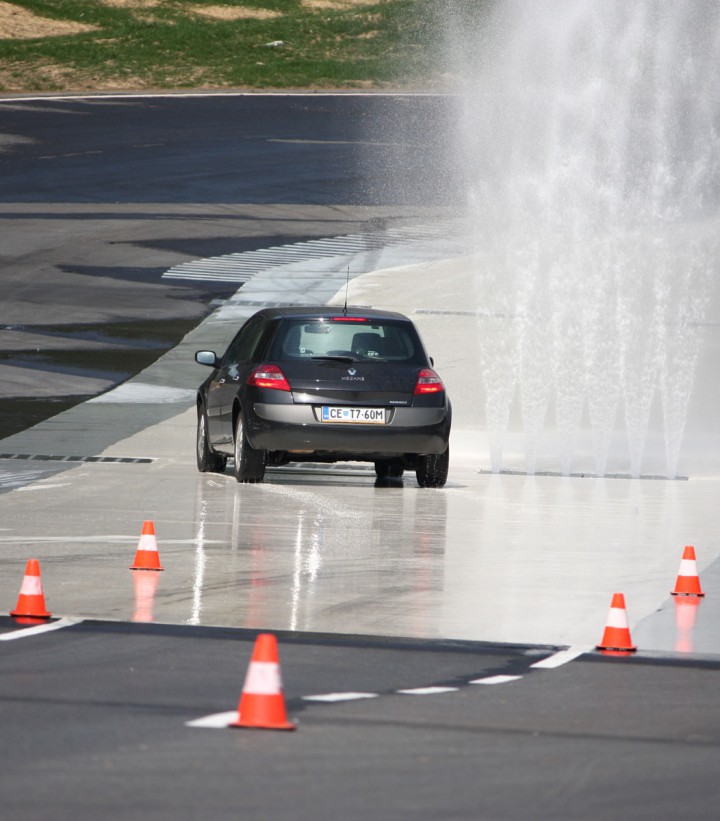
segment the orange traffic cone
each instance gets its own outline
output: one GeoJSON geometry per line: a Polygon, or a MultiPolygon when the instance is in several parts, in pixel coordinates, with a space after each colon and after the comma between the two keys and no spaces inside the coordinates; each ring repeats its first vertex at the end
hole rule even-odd
{"type": "Polygon", "coordinates": [[[228,726],[286,730],[296,730],[296,725],[287,719],[282,686],[276,637],[271,634],[261,634],[257,637],[238,707],[238,719],[228,726]]]}
{"type": "Polygon", "coordinates": [[[161,571],[165,569],[160,565],[158,548],[155,533],[153,521],[144,521],[133,565],[129,566],[131,570],[150,570],[161,571]]]}
{"type": "Polygon", "coordinates": [[[606,626],[601,643],[595,646],[600,650],[634,651],[638,648],[632,645],[624,599],[624,595],[620,592],[613,595],[606,626]]]}
{"type": "Polygon", "coordinates": [[[676,582],[675,588],[671,593],[672,595],[701,597],[705,595],[701,589],[700,582],[697,570],[695,550],[693,546],[686,546],[684,549],[676,582]]]}
{"type": "Polygon", "coordinates": [[[39,563],[35,558],[27,561],[26,569],[15,610],[9,612],[12,617],[26,617],[43,619],[51,617],[51,613],[46,608],[42,589],[39,563]]]}

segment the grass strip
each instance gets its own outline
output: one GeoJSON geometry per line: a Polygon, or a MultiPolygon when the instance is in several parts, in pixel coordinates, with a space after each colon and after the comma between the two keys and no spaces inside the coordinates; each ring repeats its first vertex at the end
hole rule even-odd
{"type": "Polygon", "coordinates": [[[232,0],[45,0],[15,0],[12,4],[0,2],[0,92],[50,92],[76,90],[223,88],[430,88],[438,86],[440,70],[436,64],[442,3],[437,0],[253,0],[252,4],[232,0]],[[68,24],[79,27],[68,34],[68,24]]]}

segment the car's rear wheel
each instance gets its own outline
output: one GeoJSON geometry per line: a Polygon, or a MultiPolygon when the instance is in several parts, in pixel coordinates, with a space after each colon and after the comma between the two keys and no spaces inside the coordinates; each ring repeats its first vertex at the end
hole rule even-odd
{"type": "Polygon", "coordinates": [[[235,460],[234,474],[237,481],[243,483],[257,483],[263,481],[265,472],[266,454],[265,450],[256,450],[249,444],[244,428],[242,414],[239,414],[236,421],[235,430],[234,456],[235,460]]]}
{"type": "Polygon", "coordinates": [[[416,476],[419,486],[425,488],[438,488],[444,486],[447,479],[449,467],[449,445],[445,452],[441,454],[435,454],[423,455],[419,457],[416,469],[416,476]]]}
{"type": "Polygon", "coordinates": [[[210,447],[208,437],[207,416],[204,407],[199,407],[198,410],[196,443],[196,454],[198,470],[201,472],[208,472],[221,473],[225,471],[227,461],[227,457],[215,453],[210,447]]]}
{"type": "Polygon", "coordinates": [[[387,460],[377,460],[374,464],[376,474],[378,478],[385,479],[402,477],[404,470],[403,466],[401,464],[387,460]]]}

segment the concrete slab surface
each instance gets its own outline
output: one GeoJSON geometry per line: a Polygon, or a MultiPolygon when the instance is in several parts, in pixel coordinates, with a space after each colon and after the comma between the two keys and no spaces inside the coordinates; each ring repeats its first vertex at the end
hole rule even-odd
{"type": "MultiPolygon", "coordinates": [[[[12,608],[26,558],[40,558],[49,608],[56,614],[99,618],[310,631],[588,646],[600,640],[613,591],[625,593],[631,628],[652,617],[670,596],[684,544],[696,545],[701,575],[716,561],[720,552],[713,513],[719,479],[707,472],[684,481],[490,474],[485,433],[471,426],[476,405],[474,353],[463,330],[416,308],[443,305],[446,293],[426,266],[363,276],[352,283],[351,299],[399,308],[415,318],[449,387],[456,411],[450,478],[444,490],[420,490],[411,474],[395,485],[379,487],[367,466],[298,466],[269,471],[266,484],[239,486],[230,475],[198,475],[194,462],[195,415],[191,390],[204,376],[192,361],[192,348],[223,346],[242,317],[253,312],[254,291],[276,301],[283,284],[269,275],[246,284],[235,298],[133,382],[0,444],[3,452],[107,457],[118,461],[67,463],[25,460],[48,469],[43,477],[0,496],[4,569],[0,585],[0,599],[12,608]],[[154,520],[164,572],[148,574],[129,571],[143,520],[154,520]],[[121,461],[130,457],[147,457],[148,463],[121,461]]],[[[310,299],[316,287],[326,291],[333,274],[326,272],[323,282],[306,279],[285,294],[288,300],[310,299]]],[[[678,625],[671,621],[652,635],[654,649],[676,650],[678,625]]],[[[720,652],[720,637],[710,628],[701,645],[706,652],[720,652]]]]}

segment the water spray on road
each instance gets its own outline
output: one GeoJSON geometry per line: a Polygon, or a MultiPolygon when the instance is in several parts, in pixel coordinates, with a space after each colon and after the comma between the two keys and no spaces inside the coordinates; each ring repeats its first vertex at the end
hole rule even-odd
{"type": "Polygon", "coordinates": [[[718,279],[720,168],[720,7],[717,3],[689,0],[666,2],[596,2],[592,0],[554,0],[540,3],[502,2],[481,13],[474,4],[456,4],[448,29],[452,67],[464,103],[457,128],[458,159],[466,169],[468,210],[476,247],[474,266],[486,425],[490,433],[492,470],[501,471],[507,434],[514,405],[521,413],[527,473],[535,473],[542,455],[564,474],[569,474],[583,451],[590,452],[596,476],[623,469],[636,478],[653,458],[671,479],[677,474],[708,302],[718,279]],[[654,416],[662,431],[652,453],[647,432],[654,416]],[[624,428],[626,446],[613,449],[617,428],[624,428]]]}

